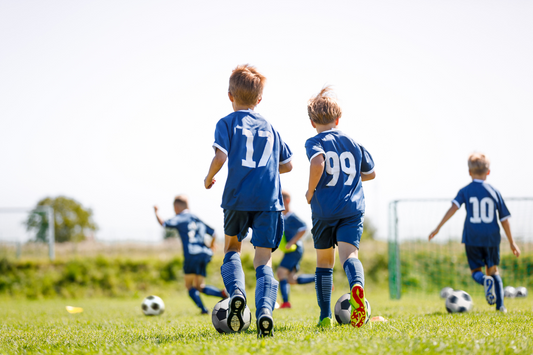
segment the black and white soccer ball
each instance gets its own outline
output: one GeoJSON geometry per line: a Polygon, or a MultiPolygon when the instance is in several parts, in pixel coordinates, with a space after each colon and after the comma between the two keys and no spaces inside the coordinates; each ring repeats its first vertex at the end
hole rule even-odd
{"type": "Polygon", "coordinates": [[[445,299],[454,291],[453,288],[449,287],[444,287],[440,292],[440,297],[444,299],[445,299]]]}
{"type": "Polygon", "coordinates": [[[165,306],[163,301],[160,297],[152,295],[147,297],[143,300],[141,307],[144,314],[144,315],[151,316],[161,315],[163,312],[164,314],[165,306]]]}
{"type": "Polygon", "coordinates": [[[516,291],[516,296],[514,297],[527,297],[528,293],[527,288],[522,286],[521,287],[517,287],[515,291],[516,291]]]}
{"type": "Polygon", "coordinates": [[[513,298],[517,296],[517,290],[512,286],[506,286],[504,289],[504,297],[509,298],[513,298]]]}
{"type": "Polygon", "coordinates": [[[473,306],[473,302],[471,296],[463,290],[456,290],[451,293],[447,298],[445,303],[446,309],[449,313],[458,313],[469,312],[473,306]]]}
{"type": "MultiPolygon", "coordinates": [[[[351,305],[349,301],[350,299],[350,293],[346,293],[340,297],[336,303],[334,308],[335,318],[339,324],[351,324],[351,305]]],[[[366,306],[368,313],[364,324],[368,323],[371,316],[371,310],[370,303],[365,299],[366,306]]]]}
{"type": "MultiPolygon", "coordinates": [[[[227,322],[229,303],[229,297],[218,302],[213,309],[212,314],[212,323],[216,330],[220,333],[236,333],[228,326],[227,322]]],[[[243,315],[244,325],[241,331],[245,331],[249,328],[251,321],[251,314],[250,310],[247,305],[244,310],[243,315]]]]}

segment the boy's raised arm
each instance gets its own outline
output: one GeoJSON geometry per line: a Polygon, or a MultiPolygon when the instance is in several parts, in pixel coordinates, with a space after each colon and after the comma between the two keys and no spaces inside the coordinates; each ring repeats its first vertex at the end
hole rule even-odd
{"type": "Polygon", "coordinates": [[[511,250],[516,257],[519,257],[521,252],[519,248],[514,241],[514,240],[511,233],[510,224],[508,219],[501,221],[501,224],[509,241],[511,250]]]}
{"type": "Polygon", "coordinates": [[[316,188],[319,182],[321,177],[324,170],[325,162],[324,156],[321,154],[316,156],[311,160],[310,165],[310,173],[309,178],[308,189],[306,193],[307,202],[310,204],[316,188]]]}
{"type": "Polygon", "coordinates": [[[279,167],[279,173],[281,174],[290,172],[293,169],[292,162],[290,161],[284,164],[280,164],[279,167]]]}
{"type": "Polygon", "coordinates": [[[438,233],[440,229],[454,214],[459,208],[455,203],[452,203],[452,205],[446,213],[445,215],[435,230],[429,235],[428,240],[430,240],[434,238],[438,233]]]}
{"type": "Polygon", "coordinates": [[[158,210],[158,206],[154,206],[153,208],[154,208],[155,215],[157,220],[162,227],[164,223],[164,221],[159,215],[158,210]]]}
{"type": "Polygon", "coordinates": [[[205,179],[204,180],[204,185],[206,189],[210,189],[214,184],[216,181],[214,177],[220,170],[223,166],[227,158],[227,155],[219,149],[216,149],[215,157],[214,157],[212,161],[207,175],[205,179]]]}

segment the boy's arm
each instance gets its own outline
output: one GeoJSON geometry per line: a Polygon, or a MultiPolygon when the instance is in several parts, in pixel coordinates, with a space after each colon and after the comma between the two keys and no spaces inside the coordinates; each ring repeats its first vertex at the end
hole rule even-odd
{"type": "Polygon", "coordinates": [[[375,171],[373,171],[369,174],[367,174],[361,173],[361,179],[362,181],[366,181],[373,180],[376,176],[376,175],[375,171]]]}
{"type": "Polygon", "coordinates": [[[520,251],[520,250],[514,241],[511,233],[510,224],[508,219],[501,221],[501,224],[509,241],[511,249],[513,253],[516,257],[519,257],[521,252],[520,251]]]}
{"type": "Polygon", "coordinates": [[[279,167],[279,173],[281,174],[290,172],[293,169],[292,162],[290,161],[284,164],[280,164],[279,167]]]}
{"type": "Polygon", "coordinates": [[[214,232],[212,235],[211,245],[210,243],[210,249],[214,252],[216,249],[216,235],[214,232]]]}
{"type": "Polygon", "coordinates": [[[437,227],[429,236],[428,240],[430,240],[434,238],[438,233],[440,229],[454,214],[459,208],[455,203],[452,203],[452,205],[446,213],[442,220],[437,227]]]}
{"type": "Polygon", "coordinates": [[[307,230],[308,229],[303,229],[294,236],[291,240],[287,242],[286,247],[286,249],[290,249],[290,247],[298,242],[304,235],[307,230]]]}
{"type": "Polygon", "coordinates": [[[159,215],[158,210],[158,206],[154,206],[153,209],[154,207],[154,213],[155,211],[156,218],[160,225],[163,226],[164,222],[164,221],[159,215]]]}
{"type": "Polygon", "coordinates": [[[316,156],[311,160],[310,165],[310,173],[309,178],[308,189],[306,193],[307,202],[310,204],[316,188],[319,182],[324,170],[325,162],[324,156],[325,155],[321,154],[316,156]]]}
{"type": "Polygon", "coordinates": [[[210,189],[214,184],[216,181],[214,177],[220,170],[223,166],[227,158],[227,155],[219,149],[216,149],[215,157],[213,159],[210,166],[209,171],[205,179],[204,180],[204,185],[206,189],[210,189]]]}

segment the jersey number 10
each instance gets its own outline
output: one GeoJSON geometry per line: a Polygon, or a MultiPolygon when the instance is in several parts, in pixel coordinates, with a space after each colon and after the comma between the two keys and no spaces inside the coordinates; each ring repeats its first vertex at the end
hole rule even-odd
{"type": "Polygon", "coordinates": [[[492,199],[488,197],[483,198],[480,202],[477,197],[470,197],[469,201],[472,205],[472,217],[470,217],[470,222],[475,224],[482,223],[491,223],[494,218],[494,203],[492,199]]]}

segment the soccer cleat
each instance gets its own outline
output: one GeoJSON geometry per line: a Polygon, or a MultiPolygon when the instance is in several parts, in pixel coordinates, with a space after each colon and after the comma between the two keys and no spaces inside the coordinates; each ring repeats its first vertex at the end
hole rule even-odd
{"type": "Polygon", "coordinates": [[[283,302],[279,308],[281,309],[285,308],[289,308],[290,310],[291,306],[290,302],[284,302],[284,304],[283,302]]]}
{"type": "Polygon", "coordinates": [[[229,302],[228,314],[227,323],[230,329],[236,332],[241,331],[244,325],[243,312],[246,306],[246,300],[243,294],[238,289],[231,298],[229,302]]]}
{"type": "Polygon", "coordinates": [[[201,313],[202,315],[206,315],[209,314],[209,311],[205,310],[202,310],[201,313]]]}
{"type": "Polygon", "coordinates": [[[222,294],[222,298],[224,299],[229,298],[229,295],[227,291],[225,290],[227,289],[223,289],[221,292],[222,294]]]}
{"type": "Polygon", "coordinates": [[[350,301],[352,311],[351,318],[351,325],[358,328],[362,327],[366,323],[366,319],[368,315],[366,305],[364,293],[364,289],[361,285],[357,284],[352,287],[350,294],[350,301]]]}
{"type": "Polygon", "coordinates": [[[317,327],[327,328],[331,328],[333,326],[332,319],[328,317],[327,317],[323,319],[317,324],[317,327]]]}
{"type": "Polygon", "coordinates": [[[505,314],[507,313],[507,311],[506,307],[502,306],[501,308],[497,310],[497,311],[501,312],[505,314]]]}
{"type": "Polygon", "coordinates": [[[494,305],[496,302],[496,296],[494,286],[495,288],[494,280],[492,276],[485,276],[484,279],[484,284],[485,296],[487,301],[489,305],[494,305]]]}
{"type": "Polygon", "coordinates": [[[273,337],[273,319],[271,313],[268,309],[264,308],[262,309],[264,310],[258,318],[257,323],[258,338],[269,336],[273,337]]]}

